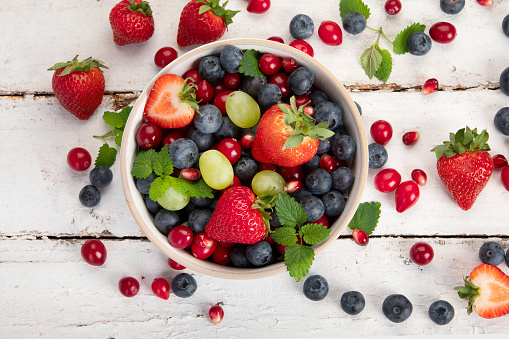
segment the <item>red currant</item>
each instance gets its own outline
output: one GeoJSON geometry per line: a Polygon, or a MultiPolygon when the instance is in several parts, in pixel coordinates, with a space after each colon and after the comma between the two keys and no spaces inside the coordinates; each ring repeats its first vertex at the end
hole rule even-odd
{"type": "Polygon", "coordinates": [[[259,62],[259,67],[262,72],[263,73],[267,75],[272,75],[276,73],[280,70],[282,66],[281,59],[278,57],[274,55],[270,54],[265,54],[260,57],[259,62]]]}
{"type": "Polygon", "coordinates": [[[314,56],[314,51],[311,45],[305,41],[303,40],[298,39],[293,41],[289,44],[289,45],[307,54],[312,57],[314,56]]]}
{"type": "Polygon", "coordinates": [[[274,84],[278,86],[281,91],[282,98],[285,98],[289,96],[290,92],[290,90],[288,86],[288,75],[284,73],[277,73],[273,75],[271,75],[268,79],[268,83],[274,84]]]}
{"type": "Polygon", "coordinates": [[[428,244],[424,242],[418,242],[411,247],[410,252],[410,258],[415,264],[423,266],[428,264],[433,260],[434,256],[434,252],[431,246],[428,244]]]}
{"type": "Polygon", "coordinates": [[[506,166],[502,169],[501,174],[501,179],[503,184],[505,188],[505,189],[509,191],[509,166],[506,166]]]}
{"type": "Polygon", "coordinates": [[[188,227],[184,226],[176,226],[169,231],[168,238],[169,242],[173,247],[180,248],[185,248],[189,246],[193,241],[193,234],[192,230],[188,227]]]}
{"type": "Polygon", "coordinates": [[[414,169],[411,174],[412,180],[414,180],[419,186],[423,186],[426,184],[427,180],[427,176],[425,172],[423,170],[419,169],[414,169]]]}
{"type": "Polygon", "coordinates": [[[394,191],[401,183],[401,176],[397,170],[390,168],[386,168],[377,173],[374,179],[374,184],[376,189],[382,193],[386,193],[394,191]]]}
{"type": "Polygon", "coordinates": [[[339,46],[342,42],[342,31],[340,27],[336,22],[332,21],[323,21],[320,25],[318,30],[318,34],[321,40],[326,44],[332,46],[339,46]]]}
{"type": "Polygon", "coordinates": [[[89,152],[85,149],[80,147],[72,148],[68,153],[67,158],[67,162],[72,169],[76,171],[85,171],[90,167],[91,163],[91,156],[89,152]]]}
{"type": "Polygon", "coordinates": [[[415,131],[411,131],[406,133],[402,136],[402,140],[405,145],[409,146],[414,144],[419,140],[420,136],[419,132],[415,131]]]}
{"type": "Polygon", "coordinates": [[[208,103],[214,96],[214,91],[212,86],[207,80],[203,80],[198,83],[195,93],[196,94],[196,98],[201,104],[208,103]]]}
{"type": "Polygon", "coordinates": [[[282,59],[282,66],[285,71],[289,73],[291,73],[296,70],[299,66],[297,62],[294,58],[288,57],[286,57],[282,59]]]}
{"type": "Polygon", "coordinates": [[[197,69],[193,69],[191,70],[190,70],[184,75],[184,79],[191,78],[192,82],[197,85],[200,82],[203,80],[197,69]]]}
{"type": "Polygon", "coordinates": [[[106,247],[104,245],[100,240],[96,239],[90,239],[83,244],[81,248],[81,254],[84,260],[89,264],[93,266],[99,266],[103,265],[106,259],[107,255],[106,247]]]}
{"type": "Polygon", "coordinates": [[[450,23],[446,22],[438,22],[430,27],[429,32],[431,38],[438,43],[446,44],[452,42],[455,38],[457,34],[455,26],[450,23]]]}
{"type": "Polygon", "coordinates": [[[395,15],[399,13],[401,9],[402,5],[400,1],[398,0],[387,0],[385,4],[385,11],[390,15],[395,15]]]}
{"type": "Polygon", "coordinates": [[[393,130],[391,124],[388,122],[384,120],[379,120],[374,122],[371,126],[370,131],[371,135],[375,141],[379,144],[383,146],[387,145],[391,139],[393,134],[393,130]]]}
{"type": "Polygon", "coordinates": [[[254,142],[255,137],[253,133],[248,133],[244,135],[243,135],[239,141],[239,145],[240,144],[242,148],[247,149],[251,148],[254,142]]]}
{"type": "Polygon", "coordinates": [[[503,155],[499,154],[493,156],[492,159],[494,167],[495,168],[503,168],[508,165],[508,160],[503,155]]]}
{"type": "Polygon", "coordinates": [[[426,80],[423,86],[422,85],[421,93],[424,95],[428,95],[437,91],[439,86],[439,84],[438,80],[434,78],[429,78],[431,79],[426,80]]]}
{"type": "Polygon", "coordinates": [[[289,180],[295,179],[304,180],[305,175],[304,171],[301,166],[297,166],[295,167],[280,167],[279,169],[279,173],[287,183],[289,180]]]}
{"type": "Polygon", "coordinates": [[[209,316],[211,320],[211,322],[215,325],[219,324],[223,319],[224,315],[224,312],[220,305],[214,305],[216,306],[212,306],[209,310],[209,316]]]}
{"type": "Polygon", "coordinates": [[[139,291],[140,286],[138,280],[133,277],[125,277],[119,280],[119,289],[122,295],[126,296],[127,297],[134,297],[139,291]]]}
{"type": "Polygon", "coordinates": [[[163,278],[155,278],[151,286],[151,288],[154,294],[159,297],[165,300],[168,300],[170,295],[170,286],[167,280],[163,278]]]}
{"type": "Polygon", "coordinates": [[[411,207],[415,205],[419,198],[420,194],[419,187],[415,181],[411,180],[400,183],[395,192],[396,210],[398,213],[402,213],[411,207]]]}
{"type": "Polygon", "coordinates": [[[267,40],[278,42],[284,44],[284,40],[280,37],[276,36],[271,36],[273,37],[269,37],[267,40]]]}
{"type": "Polygon", "coordinates": [[[240,74],[238,73],[226,73],[223,78],[223,83],[227,88],[232,89],[236,89],[240,86],[241,80],[240,74]]]}
{"type": "Polygon", "coordinates": [[[240,144],[233,138],[226,138],[222,140],[221,140],[218,145],[216,149],[224,155],[225,155],[232,165],[236,163],[241,156],[242,150],[240,144]]]}
{"type": "Polygon", "coordinates": [[[327,227],[329,226],[329,222],[327,217],[324,213],[320,218],[315,221],[314,223],[322,225],[327,227]]]}
{"type": "Polygon", "coordinates": [[[354,229],[352,232],[353,239],[355,242],[357,244],[361,246],[366,246],[369,242],[369,238],[366,232],[362,230],[358,229],[354,229]]]}
{"type": "Polygon", "coordinates": [[[150,149],[158,147],[162,143],[163,139],[163,133],[161,128],[157,125],[151,122],[144,122],[138,129],[136,133],[136,139],[139,146],[144,149],[150,149]]]}
{"type": "Polygon", "coordinates": [[[171,132],[165,136],[163,140],[163,146],[168,145],[169,145],[176,140],[177,140],[184,137],[181,133],[177,132],[171,132]]]}
{"type": "Polygon", "coordinates": [[[217,107],[221,112],[223,115],[227,115],[225,104],[229,94],[233,92],[234,91],[228,90],[224,90],[216,95],[213,101],[213,105],[217,107]]]}
{"type": "Polygon", "coordinates": [[[154,57],[154,61],[157,67],[162,68],[163,68],[169,64],[173,61],[178,57],[178,53],[174,48],[170,47],[163,47],[157,51],[154,57]]]}
{"type": "Polygon", "coordinates": [[[224,247],[218,244],[215,250],[212,255],[212,258],[214,262],[220,265],[227,265],[231,260],[231,248],[227,247],[224,247]]]}
{"type": "Polygon", "coordinates": [[[269,9],[271,4],[270,0],[250,0],[248,5],[247,7],[247,11],[251,13],[260,14],[267,12],[269,9]]]}
{"type": "Polygon", "coordinates": [[[196,235],[192,244],[191,251],[194,256],[199,259],[205,259],[211,256],[215,250],[217,246],[217,242],[206,234],[202,232],[196,235]]]}
{"type": "Polygon", "coordinates": [[[186,269],[186,267],[182,265],[181,265],[175,261],[170,258],[168,258],[168,265],[172,268],[176,270],[181,270],[186,269]]]}
{"type": "Polygon", "coordinates": [[[493,4],[493,0],[477,0],[478,3],[482,6],[486,6],[488,7],[492,5],[493,4]]]}
{"type": "Polygon", "coordinates": [[[199,169],[197,168],[185,168],[180,170],[179,176],[180,176],[183,178],[188,181],[196,181],[200,179],[201,177],[201,173],[199,169]]]}

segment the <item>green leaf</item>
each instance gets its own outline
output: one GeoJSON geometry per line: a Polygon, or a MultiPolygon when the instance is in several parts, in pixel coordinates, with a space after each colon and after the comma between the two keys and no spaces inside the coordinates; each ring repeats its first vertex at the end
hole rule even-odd
{"type": "Polygon", "coordinates": [[[325,241],[330,234],[331,230],[321,224],[311,223],[312,224],[307,224],[301,227],[300,232],[303,236],[303,241],[310,245],[319,243],[325,241]]]}
{"type": "Polygon", "coordinates": [[[380,216],[381,210],[380,211],[381,203],[379,202],[364,202],[359,205],[352,219],[349,224],[349,226],[352,230],[359,229],[365,231],[367,235],[372,234],[376,227],[380,216]]]}
{"type": "Polygon", "coordinates": [[[152,165],[153,171],[154,171],[156,175],[161,176],[164,172],[164,174],[171,175],[173,172],[173,166],[168,150],[169,146],[167,143],[160,151],[155,154],[152,165]]]}
{"type": "Polygon", "coordinates": [[[283,150],[294,148],[300,145],[302,142],[304,138],[305,137],[301,134],[294,134],[287,139],[283,146],[283,150]]]}
{"type": "Polygon", "coordinates": [[[287,247],[284,257],[285,263],[289,272],[290,276],[294,278],[297,282],[301,280],[309,271],[314,259],[314,251],[312,247],[296,244],[287,247]]]}
{"type": "Polygon", "coordinates": [[[256,50],[252,49],[244,52],[242,60],[240,61],[239,72],[240,73],[246,76],[262,78],[266,78],[265,74],[263,74],[259,68],[258,63],[259,65],[259,59],[262,54],[256,50]]]}
{"type": "Polygon", "coordinates": [[[123,117],[123,116],[118,113],[113,112],[109,111],[105,111],[103,115],[103,120],[110,126],[114,128],[118,128],[120,129],[124,127],[125,125],[125,121],[123,117]]]}
{"type": "Polygon", "coordinates": [[[112,166],[116,159],[117,150],[116,149],[111,147],[106,143],[105,143],[100,147],[98,155],[95,161],[95,167],[99,166],[110,167],[112,166]]]}
{"type": "Polygon", "coordinates": [[[284,246],[289,246],[294,244],[297,242],[297,238],[295,230],[295,228],[291,227],[280,227],[275,229],[275,231],[271,234],[271,238],[277,243],[284,246]]]}
{"type": "Polygon", "coordinates": [[[375,73],[375,77],[379,79],[379,80],[386,83],[392,71],[392,66],[393,60],[391,55],[389,51],[385,49],[380,49],[377,45],[376,47],[378,51],[381,55],[382,57],[382,61],[379,68],[378,69],[375,73]]]}
{"type": "Polygon", "coordinates": [[[304,210],[300,204],[292,197],[286,194],[280,193],[276,202],[275,208],[276,210],[276,214],[281,224],[288,227],[294,227],[298,224],[306,222],[307,218],[306,214],[304,210]]]}
{"type": "Polygon", "coordinates": [[[418,23],[413,23],[407,27],[400,32],[398,34],[393,42],[393,49],[394,53],[399,54],[404,54],[408,52],[406,45],[407,40],[410,35],[416,32],[423,32],[426,26],[418,23]]]}
{"type": "Polygon", "coordinates": [[[115,135],[115,143],[120,147],[121,147],[121,143],[123,135],[123,130],[121,129],[114,129],[113,132],[115,135]]]}
{"type": "Polygon", "coordinates": [[[138,153],[133,165],[131,172],[132,175],[137,178],[144,179],[148,177],[153,171],[153,166],[154,160],[156,156],[156,153],[154,149],[149,149],[151,150],[142,151],[138,153]]]}
{"type": "Polygon", "coordinates": [[[328,129],[324,128],[314,128],[316,127],[312,128],[312,132],[316,133],[317,138],[328,138],[332,137],[335,133],[332,131],[328,129]]]}
{"type": "Polygon", "coordinates": [[[365,50],[361,56],[361,63],[363,68],[370,79],[373,77],[380,67],[382,60],[382,56],[377,49],[375,45],[373,45],[365,50]]]}
{"type": "Polygon", "coordinates": [[[152,183],[149,192],[149,197],[154,201],[158,201],[156,200],[163,196],[166,191],[171,185],[172,181],[171,180],[172,177],[167,177],[161,178],[163,177],[157,177],[152,183]]]}
{"type": "Polygon", "coordinates": [[[342,19],[343,19],[345,15],[351,12],[358,12],[362,14],[368,19],[370,15],[370,12],[369,7],[360,0],[341,0],[339,5],[340,15],[342,19]]]}
{"type": "Polygon", "coordinates": [[[188,181],[180,177],[178,178],[169,177],[171,181],[171,186],[176,190],[182,193],[188,194],[190,197],[203,198],[214,198],[213,192],[211,188],[207,185],[203,179],[201,179],[195,182],[188,181]]]}

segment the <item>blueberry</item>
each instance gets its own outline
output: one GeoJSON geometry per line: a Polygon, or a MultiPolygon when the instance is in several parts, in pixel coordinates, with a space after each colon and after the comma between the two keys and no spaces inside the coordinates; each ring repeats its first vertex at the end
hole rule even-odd
{"type": "Polygon", "coordinates": [[[509,14],[505,16],[502,22],[502,29],[504,33],[508,38],[509,36],[509,14]]]}
{"type": "Polygon", "coordinates": [[[366,17],[362,14],[358,12],[348,12],[343,18],[343,26],[344,30],[351,34],[355,35],[361,33],[366,27],[366,17]]]}
{"type": "Polygon", "coordinates": [[[186,273],[181,273],[174,277],[172,281],[172,290],[175,295],[182,298],[186,298],[192,296],[195,292],[197,288],[197,283],[195,279],[190,274],[186,273]]]}
{"type": "Polygon", "coordinates": [[[258,243],[252,244],[247,246],[246,251],[246,256],[250,263],[256,266],[263,266],[267,264],[271,261],[273,255],[272,252],[272,248],[268,242],[264,241],[259,241],[258,243]]]}
{"type": "Polygon", "coordinates": [[[205,232],[205,228],[212,214],[212,211],[205,209],[197,208],[190,213],[188,219],[188,225],[191,230],[196,234],[198,233],[205,232]]]}
{"type": "Polygon", "coordinates": [[[219,197],[216,197],[218,198],[214,198],[207,206],[207,207],[209,210],[214,211],[216,207],[219,200],[219,197]]]}
{"type": "Polygon", "coordinates": [[[220,61],[221,65],[226,72],[231,73],[238,73],[239,66],[241,61],[243,57],[243,51],[238,48],[234,46],[228,46],[220,53],[220,61]]]}
{"type": "Polygon", "coordinates": [[[309,172],[315,169],[320,167],[320,156],[316,155],[315,155],[307,162],[303,164],[302,163],[302,168],[303,168],[305,172],[309,172]]]}
{"type": "Polygon", "coordinates": [[[501,73],[500,78],[500,87],[502,91],[505,95],[509,96],[509,67],[508,67],[501,73]]]}
{"type": "Polygon", "coordinates": [[[205,207],[209,205],[214,199],[215,198],[203,197],[191,197],[191,199],[190,199],[196,206],[201,207],[205,207]]]}
{"type": "Polygon", "coordinates": [[[316,168],[307,174],[304,181],[307,190],[313,194],[323,194],[327,192],[331,189],[332,185],[332,179],[330,174],[325,170],[321,168],[316,168]]]}
{"type": "Polygon", "coordinates": [[[354,101],[355,104],[358,110],[360,115],[362,115],[362,109],[360,105],[356,102],[354,101]]]}
{"type": "Polygon", "coordinates": [[[250,95],[251,97],[256,98],[258,97],[258,94],[261,87],[267,84],[267,78],[249,77],[245,77],[242,84],[242,90],[250,95]]]}
{"type": "Polygon", "coordinates": [[[82,205],[86,207],[94,207],[100,202],[101,196],[100,192],[98,188],[92,185],[88,185],[84,187],[83,187],[79,194],[79,199],[82,205]]]}
{"type": "Polygon", "coordinates": [[[162,209],[156,214],[154,223],[156,227],[163,235],[167,236],[170,230],[176,226],[180,225],[180,218],[178,214],[174,211],[170,211],[165,209],[162,209]]]}
{"type": "Polygon", "coordinates": [[[309,299],[314,301],[318,301],[322,300],[327,296],[329,289],[328,282],[323,276],[319,275],[313,275],[308,277],[304,283],[303,288],[304,295],[309,299]]]}
{"type": "Polygon", "coordinates": [[[180,169],[193,167],[193,166],[197,161],[199,157],[199,151],[197,146],[191,139],[187,138],[181,138],[176,140],[169,145],[169,154],[173,164],[175,167],[180,169]]]}
{"type": "Polygon", "coordinates": [[[291,21],[289,25],[290,33],[294,39],[307,39],[313,35],[314,29],[314,25],[313,20],[308,16],[303,14],[299,14],[294,16],[291,21]]]}
{"type": "Polygon", "coordinates": [[[329,124],[327,128],[331,130],[343,125],[343,113],[340,107],[333,103],[329,101],[324,101],[317,105],[314,110],[314,117],[317,123],[323,122],[324,121],[328,121],[329,124]]]}
{"type": "Polygon", "coordinates": [[[271,227],[277,228],[282,226],[276,213],[275,209],[273,209],[270,214],[271,219],[269,221],[271,227]]]}
{"type": "Polygon", "coordinates": [[[353,138],[348,135],[344,134],[342,135],[334,136],[331,149],[335,157],[341,160],[345,160],[349,159],[353,157],[356,151],[356,144],[353,138]]]}
{"type": "Polygon", "coordinates": [[[312,196],[307,196],[300,199],[299,203],[303,208],[306,214],[307,218],[306,222],[314,222],[320,218],[325,212],[325,208],[323,203],[317,196],[311,195],[312,196]]]}
{"type": "Polygon", "coordinates": [[[211,83],[219,82],[223,79],[225,72],[221,65],[219,57],[213,56],[206,56],[200,60],[199,67],[199,73],[203,79],[211,83]]]}
{"type": "Polygon", "coordinates": [[[291,196],[298,202],[300,202],[301,199],[308,196],[312,196],[312,193],[306,190],[306,189],[302,189],[290,194],[290,196],[291,196]]]}
{"type": "Polygon", "coordinates": [[[309,96],[311,100],[313,108],[314,107],[316,107],[318,105],[322,102],[326,101],[330,101],[330,99],[328,95],[324,92],[320,90],[314,90],[309,96]]]}
{"type": "Polygon", "coordinates": [[[152,172],[149,177],[148,177],[144,179],[137,178],[136,181],[136,186],[138,191],[143,194],[149,194],[149,190],[152,182],[157,178],[156,174],[152,172]]]}
{"type": "Polygon", "coordinates": [[[508,249],[505,256],[505,261],[507,266],[509,267],[509,249],[508,249]]]}
{"type": "Polygon", "coordinates": [[[113,174],[110,168],[103,166],[97,166],[90,172],[89,177],[91,184],[97,187],[98,188],[104,187],[110,184],[113,178],[113,174]]]}
{"type": "Polygon", "coordinates": [[[356,315],[363,311],[365,304],[365,299],[361,293],[357,291],[350,291],[344,293],[341,298],[340,303],[342,309],[348,314],[352,315],[356,315]]]}
{"type": "Polygon", "coordinates": [[[266,109],[276,104],[280,101],[282,96],[280,88],[277,85],[273,84],[266,84],[260,88],[258,95],[258,101],[261,106],[266,109]]]}
{"type": "Polygon", "coordinates": [[[431,320],[438,325],[445,325],[451,322],[454,317],[455,313],[453,306],[448,302],[443,300],[434,301],[430,306],[428,310],[428,314],[431,320]]]}
{"type": "Polygon", "coordinates": [[[345,207],[346,203],[344,196],[339,192],[335,190],[331,190],[323,195],[321,199],[324,205],[325,211],[325,215],[331,217],[340,216],[343,211],[345,207]]]}
{"type": "Polygon", "coordinates": [[[194,125],[196,129],[203,133],[213,133],[217,131],[220,127],[222,123],[222,118],[221,120],[222,115],[221,111],[214,105],[207,104],[199,108],[199,114],[195,114],[193,119],[194,125]]]}
{"type": "Polygon", "coordinates": [[[432,43],[431,39],[426,33],[422,32],[415,32],[410,35],[407,40],[406,45],[409,53],[416,56],[422,56],[426,54],[430,51],[432,43]]]}
{"type": "Polygon", "coordinates": [[[246,253],[246,249],[247,245],[242,244],[238,244],[233,247],[231,253],[231,259],[233,266],[241,268],[246,268],[251,266],[251,264],[247,258],[246,253]]]}
{"type": "Polygon", "coordinates": [[[497,266],[503,262],[505,258],[505,254],[504,250],[501,245],[493,241],[490,241],[485,243],[480,247],[479,252],[479,258],[483,263],[492,265],[497,266]]]}
{"type": "Polygon", "coordinates": [[[332,188],[342,193],[346,192],[353,184],[355,180],[354,174],[350,168],[346,167],[340,167],[334,171],[331,175],[332,179],[332,188]]]}
{"type": "Polygon", "coordinates": [[[146,195],[145,198],[145,204],[149,212],[155,215],[162,209],[162,206],[158,203],[157,202],[150,199],[149,195],[146,195]]]}
{"type": "Polygon", "coordinates": [[[382,167],[387,162],[388,158],[388,154],[384,146],[381,145],[377,143],[372,143],[368,145],[369,161],[369,168],[373,169],[382,167]]]}
{"type": "Polygon", "coordinates": [[[465,4],[465,0],[440,0],[440,6],[443,12],[454,15],[458,13],[464,8],[465,4]]]}
{"type": "Polygon", "coordinates": [[[404,321],[409,318],[412,312],[413,308],[412,303],[404,296],[400,294],[394,294],[387,297],[384,301],[382,307],[383,312],[386,317],[391,321],[395,323],[400,323],[404,321]]]}
{"type": "Polygon", "coordinates": [[[195,128],[191,128],[187,133],[187,138],[191,139],[196,145],[198,149],[199,152],[203,152],[209,149],[213,145],[214,141],[214,135],[210,133],[203,133],[198,130],[195,128]]]}
{"type": "Polygon", "coordinates": [[[222,123],[219,129],[214,133],[214,137],[218,140],[221,140],[225,138],[234,138],[238,140],[240,137],[240,128],[233,123],[227,115],[223,115],[225,116],[222,116],[222,123]]]}
{"type": "Polygon", "coordinates": [[[312,72],[308,68],[304,67],[298,67],[295,71],[291,73],[288,79],[288,86],[290,90],[295,95],[302,95],[306,93],[310,89],[314,82],[314,76],[312,72]]]}
{"type": "Polygon", "coordinates": [[[328,152],[330,150],[331,146],[331,144],[329,140],[327,139],[319,139],[319,143],[317,151],[317,155],[321,155],[328,152]]]}
{"type": "Polygon", "coordinates": [[[251,181],[254,176],[258,171],[258,167],[257,163],[254,159],[246,157],[242,157],[233,165],[234,175],[238,177],[240,181],[247,181],[245,182],[251,181]]]}

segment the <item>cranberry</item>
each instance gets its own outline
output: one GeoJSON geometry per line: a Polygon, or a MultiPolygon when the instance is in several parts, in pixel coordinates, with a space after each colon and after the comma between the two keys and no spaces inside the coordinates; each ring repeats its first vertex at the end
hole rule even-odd
{"type": "Polygon", "coordinates": [[[212,85],[214,93],[213,95],[214,97],[218,95],[220,93],[228,89],[224,84],[223,82],[219,82],[212,84],[212,85]]]}
{"type": "Polygon", "coordinates": [[[395,15],[399,13],[401,9],[402,5],[400,1],[398,0],[387,0],[385,4],[385,11],[390,15],[395,15]]]}
{"type": "Polygon", "coordinates": [[[289,73],[291,73],[296,70],[299,66],[297,62],[294,58],[288,57],[284,57],[282,60],[282,66],[285,71],[289,73]]]}
{"type": "Polygon", "coordinates": [[[278,57],[274,55],[270,54],[265,54],[260,57],[259,62],[259,67],[263,74],[270,75],[277,73],[280,70],[282,66],[281,59],[278,57]]]}
{"type": "Polygon", "coordinates": [[[434,252],[431,246],[428,244],[424,242],[418,242],[411,247],[410,252],[410,258],[415,264],[423,266],[428,264],[432,261],[434,256],[434,252]]]}
{"type": "Polygon", "coordinates": [[[284,40],[280,37],[276,36],[271,36],[273,37],[269,37],[267,40],[278,42],[284,44],[284,40]]]}
{"type": "Polygon", "coordinates": [[[493,0],[477,0],[478,3],[482,6],[486,6],[488,7],[492,5],[493,4],[493,0]]]}
{"type": "Polygon", "coordinates": [[[424,95],[428,95],[437,91],[439,86],[439,84],[438,80],[434,78],[429,78],[431,79],[426,80],[423,86],[422,85],[421,93],[424,95]]]}
{"type": "Polygon", "coordinates": [[[191,251],[194,256],[199,259],[205,259],[211,256],[215,250],[217,246],[217,242],[205,233],[201,232],[196,235],[192,244],[191,251]]]}
{"type": "Polygon", "coordinates": [[[127,297],[134,297],[139,291],[140,286],[138,280],[133,277],[125,277],[119,280],[119,289],[122,295],[126,296],[127,297]]]}
{"type": "Polygon", "coordinates": [[[219,305],[214,305],[216,306],[212,306],[209,310],[209,316],[213,324],[216,325],[220,323],[223,319],[224,315],[224,311],[223,310],[219,305]]]}
{"type": "Polygon", "coordinates": [[[171,132],[165,136],[163,140],[163,146],[168,145],[169,145],[176,140],[177,140],[184,137],[181,133],[177,132],[171,132]]]}
{"type": "Polygon", "coordinates": [[[203,80],[198,83],[195,93],[196,95],[196,99],[202,103],[202,104],[207,103],[213,99],[214,95],[214,91],[212,86],[207,80],[203,80]]]}
{"type": "Polygon", "coordinates": [[[295,101],[297,108],[298,108],[303,105],[311,105],[311,99],[306,95],[296,95],[295,97],[295,101]]]}
{"type": "Polygon", "coordinates": [[[374,179],[374,184],[376,189],[382,193],[386,193],[394,191],[401,183],[401,176],[397,170],[390,168],[386,168],[377,173],[374,179]]]}
{"type": "Polygon", "coordinates": [[[342,31],[340,27],[336,22],[332,21],[323,21],[320,25],[318,30],[318,34],[321,40],[326,44],[332,46],[339,46],[342,42],[342,31]]]}
{"type": "Polygon", "coordinates": [[[366,246],[369,242],[369,238],[366,232],[362,230],[358,229],[354,229],[352,232],[353,239],[355,242],[357,244],[361,246],[366,246]]]}
{"type": "Polygon", "coordinates": [[[168,265],[172,268],[176,270],[181,270],[186,269],[186,267],[182,265],[181,265],[175,261],[170,258],[168,258],[168,265]]]}
{"type": "Polygon", "coordinates": [[[144,149],[148,149],[157,148],[161,143],[163,139],[163,133],[161,128],[157,125],[151,122],[144,122],[138,129],[136,133],[136,139],[139,146],[144,149]]]}
{"type": "Polygon", "coordinates": [[[429,30],[430,38],[437,42],[444,44],[452,42],[455,38],[457,34],[455,26],[450,23],[446,22],[438,22],[431,26],[429,30]]]}
{"type": "Polygon", "coordinates": [[[345,160],[340,160],[328,154],[322,154],[320,159],[320,163],[319,164],[320,168],[324,169],[330,174],[340,167],[344,167],[348,165],[347,164],[345,160]]]}
{"type": "Polygon", "coordinates": [[[280,167],[279,169],[279,173],[287,183],[289,180],[295,179],[304,180],[305,175],[304,171],[301,166],[297,166],[295,167],[280,167]]]}
{"type": "Polygon", "coordinates": [[[293,193],[297,191],[302,189],[304,186],[301,180],[297,179],[292,179],[287,182],[284,188],[285,192],[289,193],[293,193]]]}
{"type": "Polygon", "coordinates": [[[236,176],[234,174],[233,178],[232,183],[227,187],[219,191],[222,193],[226,192],[229,189],[236,186],[240,186],[241,184],[240,179],[236,176]]]}
{"type": "Polygon", "coordinates": [[[233,92],[234,91],[228,90],[224,90],[216,95],[213,101],[213,105],[217,107],[221,112],[223,115],[227,115],[226,109],[225,104],[226,106],[226,101],[228,97],[229,94],[233,92]]]}
{"type": "Polygon", "coordinates": [[[327,227],[329,226],[329,222],[327,217],[325,214],[323,215],[318,219],[314,222],[314,223],[322,225],[327,227]]]}
{"type": "Polygon", "coordinates": [[[384,120],[379,120],[374,122],[371,126],[370,131],[371,135],[375,141],[379,144],[383,146],[387,145],[391,139],[393,134],[393,130],[391,124],[388,122],[384,120]]]}
{"type": "Polygon", "coordinates": [[[223,83],[227,88],[232,89],[236,89],[240,86],[241,80],[240,74],[238,73],[226,73],[223,78],[223,83]]]}
{"type": "Polygon", "coordinates": [[[85,171],[90,167],[91,163],[91,156],[89,152],[85,149],[80,147],[72,148],[68,153],[67,158],[67,162],[72,169],[76,171],[85,171]]]}
{"type": "Polygon", "coordinates": [[[229,247],[224,247],[218,244],[212,255],[212,258],[214,262],[220,265],[227,265],[231,260],[231,248],[229,247]]]}
{"type": "Polygon", "coordinates": [[[279,166],[272,164],[267,163],[263,163],[259,162],[258,165],[258,171],[270,170],[271,171],[278,172],[279,168],[279,166]]]}
{"type": "Polygon", "coordinates": [[[154,57],[154,62],[157,67],[162,68],[163,68],[169,64],[173,61],[178,57],[178,53],[174,48],[170,47],[163,47],[157,51],[154,57]]]}
{"type": "Polygon", "coordinates": [[[258,14],[262,14],[268,11],[270,7],[271,3],[270,0],[250,0],[247,9],[248,12],[258,14]]]}
{"type": "Polygon", "coordinates": [[[314,51],[311,45],[305,41],[303,40],[298,39],[293,41],[289,44],[290,46],[295,48],[307,54],[312,57],[314,56],[314,51]]]}
{"type": "Polygon", "coordinates": [[[89,264],[93,266],[99,266],[103,265],[106,259],[107,255],[106,247],[104,245],[100,240],[96,239],[90,239],[83,244],[81,248],[81,254],[84,260],[89,264]]]}
{"type": "Polygon", "coordinates": [[[226,138],[222,140],[221,140],[218,145],[216,149],[224,155],[225,155],[232,165],[236,163],[241,156],[242,150],[240,144],[233,138],[226,138]]]}
{"type": "Polygon", "coordinates": [[[200,179],[201,177],[201,173],[199,169],[197,168],[186,168],[181,170],[179,174],[181,177],[188,181],[196,181],[200,179]]]}
{"type": "Polygon", "coordinates": [[[197,84],[203,80],[200,74],[199,75],[199,70],[195,69],[191,69],[193,70],[189,70],[184,76],[184,79],[191,78],[192,82],[197,85],[197,84]]]}
{"type": "Polygon", "coordinates": [[[423,170],[419,169],[414,169],[411,174],[412,180],[414,180],[419,186],[423,186],[426,184],[427,180],[427,176],[425,172],[423,170]]]}
{"type": "Polygon", "coordinates": [[[239,143],[240,144],[242,148],[247,149],[251,148],[253,145],[255,137],[253,133],[247,133],[240,138],[239,143]]]}
{"type": "Polygon", "coordinates": [[[415,205],[419,198],[420,194],[419,187],[415,181],[411,180],[400,183],[395,192],[396,210],[398,213],[402,213],[411,207],[415,205]]]}
{"type": "Polygon", "coordinates": [[[503,184],[505,188],[505,189],[509,191],[509,166],[507,166],[503,168],[501,172],[501,179],[503,184]]]}
{"type": "Polygon", "coordinates": [[[503,155],[499,154],[493,156],[492,159],[494,167],[495,168],[503,168],[508,165],[508,160],[503,155]]]}
{"type": "Polygon", "coordinates": [[[185,248],[189,246],[192,242],[193,240],[193,233],[189,227],[183,226],[176,226],[169,231],[168,238],[169,242],[173,247],[180,248],[185,248]]]}
{"type": "Polygon", "coordinates": [[[268,83],[274,84],[278,86],[281,91],[281,94],[282,98],[287,98],[290,94],[290,90],[288,86],[288,75],[284,73],[277,73],[273,75],[271,75],[268,79],[268,83]]]}
{"type": "Polygon", "coordinates": [[[170,295],[170,286],[167,280],[163,278],[155,278],[151,286],[151,288],[154,294],[159,297],[165,300],[168,300],[170,295]]]}
{"type": "Polygon", "coordinates": [[[402,138],[403,143],[408,146],[415,144],[418,140],[419,140],[420,136],[419,132],[415,131],[411,131],[406,133],[405,133],[402,138]]]}

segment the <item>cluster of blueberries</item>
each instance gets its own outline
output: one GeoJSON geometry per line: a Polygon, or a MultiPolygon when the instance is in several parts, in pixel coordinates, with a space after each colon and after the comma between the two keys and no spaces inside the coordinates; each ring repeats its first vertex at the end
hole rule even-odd
{"type": "Polygon", "coordinates": [[[94,207],[99,203],[101,198],[101,194],[99,189],[108,186],[111,182],[113,178],[113,174],[110,168],[102,166],[98,166],[90,171],[89,177],[91,184],[83,187],[79,194],[79,199],[82,205],[86,207],[94,207]]]}

